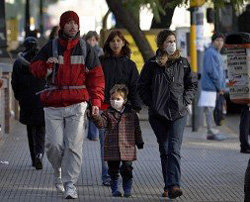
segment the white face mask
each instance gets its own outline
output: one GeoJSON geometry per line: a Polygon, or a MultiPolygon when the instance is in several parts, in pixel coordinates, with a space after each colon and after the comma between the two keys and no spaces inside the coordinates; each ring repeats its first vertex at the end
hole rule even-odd
{"type": "Polygon", "coordinates": [[[176,50],[176,44],[174,41],[173,43],[169,43],[167,47],[166,46],[165,50],[168,54],[169,55],[173,55],[176,50]]]}
{"type": "Polygon", "coordinates": [[[110,103],[112,107],[118,111],[120,111],[122,109],[124,102],[124,100],[110,100],[110,103]]]}

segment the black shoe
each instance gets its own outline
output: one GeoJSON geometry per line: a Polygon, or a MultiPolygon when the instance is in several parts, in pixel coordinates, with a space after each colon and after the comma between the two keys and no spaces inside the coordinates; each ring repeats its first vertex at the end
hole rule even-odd
{"type": "Polygon", "coordinates": [[[241,148],[240,153],[250,153],[250,148],[244,149],[241,148]]]}
{"type": "Polygon", "coordinates": [[[128,198],[132,197],[132,194],[130,193],[124,193],[124,197],[128,198]]]}
{"type": "Polygon", "coordinates": [[[122,197],[122,193],[120,191],[116,191],[112,193],[112,196],[115,197],[122,197]]]}
{"type": "Polygon", "coordinates": [[[42,159],[43,155],[40,153],[39,155],[38,153],[35,159],[35,168],[38,170],[43,169],[42,159]]]}

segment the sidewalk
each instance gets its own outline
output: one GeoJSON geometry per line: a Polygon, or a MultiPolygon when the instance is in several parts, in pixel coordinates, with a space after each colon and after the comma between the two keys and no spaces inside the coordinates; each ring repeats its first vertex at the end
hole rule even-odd
{"type": "MultiPolygon", "coordinates": [[[[185,194],[176,201],[243,201],[243,194],[244,174],[249,157],[249,155],[239,153],[239,148],[238,137],[228,127],[223,127],[223,132],[230,138],[222,142],[209,141],[205,139],[205,130],[198,133],[192,133],[190,127],[186,127],[182,149],[182,187],[185,194]]],[[[163,185],[158,147],[155,137],[147,121],[141,121],[141,125],[145,142],[144,149],[138,152],[138,160],[134,164],[134,184],[133,189],[134,197],[130,199],[119,198],[111,198],[110,188],[102,186],[100,177],[101,169],[99,146],[99,142],[89,141],[85,138],[83,153],[84,155],[81,175],[77,184],[79,192],[79,199],[73,201],[157,201],[165,201],[161,196],[163,185]]],[[[52,169],[45,156],[44,159],[44,169],[40,171],[35,170],[31,165],[25,128],[25,126],[15,121],[14,126],[11,134],[0,142],[0,161],[9,161],[8,165],[4,164],[0,164],[0,201],[28,201],[33,202],[46,201],[69,201],[63,199],[63,195],[57,193],[53,185],[53,180],[52,169]]]]}

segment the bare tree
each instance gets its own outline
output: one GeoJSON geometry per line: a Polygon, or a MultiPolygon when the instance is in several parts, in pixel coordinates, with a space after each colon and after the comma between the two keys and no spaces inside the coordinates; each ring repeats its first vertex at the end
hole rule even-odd
{"type": "Polygon", "coordinates": [[[128,9],[124,8],[124,7],[121,0],[106,0],[107,3],[110,9],[115,16],[117,20],[119,20],[122,24],[128,31],[132,36],[142,55],[144,60],[145,61],[152,57],[154,54],[154,53],[145,36],[141,29],[140,29],[138,20],[135,20],[135,19],[134,15],[131,14],[128,9]]]}

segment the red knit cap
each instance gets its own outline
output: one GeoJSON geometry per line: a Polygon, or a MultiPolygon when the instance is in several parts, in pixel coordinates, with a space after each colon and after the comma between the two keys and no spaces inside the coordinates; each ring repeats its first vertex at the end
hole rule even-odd
{"type": "Polygon", "coordinates": [[[63,29],[65,24],[72,20],[74,20],[78,26],[79,28],[79,18],[77,14],[73,11],[67,11],[63,13],[60,18],[60,22],[59,24],[61,29],[63,29]]]}

